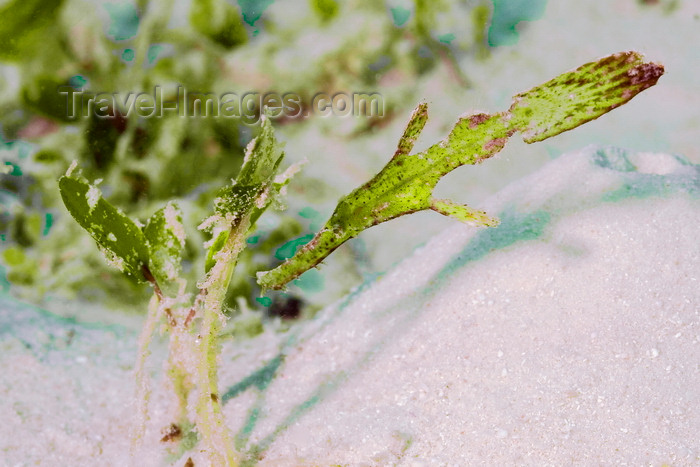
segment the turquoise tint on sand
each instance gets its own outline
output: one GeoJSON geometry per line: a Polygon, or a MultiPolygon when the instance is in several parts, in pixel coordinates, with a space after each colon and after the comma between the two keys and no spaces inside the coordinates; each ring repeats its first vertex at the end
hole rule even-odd
{"type": "Polygon", "coordinates": [[[392,18],[394,23],[397,27],[401,27],[407,22],[410,17],[411,13],[409,9],[399,6],[391,9],[392,18]]]}
{"type": "Polygon", "coordinates": [[[546,8],[547,0],[492,0],[494,6],[492,20],[488,33],[488,42],[491,47],[504,46],[516,45],[519,39],[519,34],[516,28],[523,21],[533,21],[542,17],[546,8]]]}
{"type": "Polygon", "coordinates": [[[291,258],[295,254],[298,249],[313,239],[314,235],[313,234],[310,234],[291,240],[287,242],[277,249],[275,253],[275,257],[279,260],[285,260],[291,258]]]}
{"type": "Polygon", "coordinates": [[[134,5],[125,2],[123,3],[108,3],[104,4],[104,8],[108,13],[111,20],[107,34],[108,36],[117,41],[126,40],[132,38],[137,34],[139,23],[139,18],[138,13],[134,5]]]}
{"type": "Polygon", "coordinates": [[[257,20],[259,20],[263,13],[275,0],[238,0],[238,4],[241,9],[244,21],[250,26],[254,26],[257,20]]]}

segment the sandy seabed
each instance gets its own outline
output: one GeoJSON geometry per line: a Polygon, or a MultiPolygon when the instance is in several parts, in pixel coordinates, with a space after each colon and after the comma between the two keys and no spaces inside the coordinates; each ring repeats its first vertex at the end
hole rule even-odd
{"type": "MultiPolygon", "coordinates": [[[[384,275],[368,282],[343,300],[281,335],[270,332],[242,344],[226,343],[221,360],[221,391],[225,414],[242,452],[260,466],[337,465],[463,466],[468,465],[700,465],[700,315],[699,168],[678,157],[591,146],[575,154],[561,156],[537,172],[507,187],[480,207],[501,218],[501,226],[489,230],[455,224],[384,275]]],[[[64,466],[129,465],[128,434],[133,412],[131,367],[135,358],[135,334],[117,326],[88,326],[55,317],[5,297],[0,300],[0,360],[3,370],[0,382],[0,465],[41,465],[64,466]]],[[[152,397],[150,425],[137,465],[166,464],[159,432],[168,422],[158,383],[152,397]]],[[[190,457],[199,467],[197,448],[172,462],[181,466],[190,457]]],[[[156,371],[163,353],[156,352],[152,359],[156,371]]]]}

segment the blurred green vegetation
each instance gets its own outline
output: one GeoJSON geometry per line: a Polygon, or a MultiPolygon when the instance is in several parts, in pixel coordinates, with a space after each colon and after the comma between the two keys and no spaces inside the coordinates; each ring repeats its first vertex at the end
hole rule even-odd
{"type": "MultiPolygon", "coordinates": [[[[238,174],[246,145],[259,129],[256,125],[234,118],[181,118],[173,111],[160,118],[143,118],[108,108],[109,118],[88,117],[68,118],[71,92],[152,93],[156,85],[163,87],[164,100],[174,100],[175,86],[209,92],[294,92],[309,100],[314,93],[372,89],[392,75],[392,96],[385,96],[387,118],[409,112],[420,96],[412,96],[416,80],[438,67],[447,66],[464,86],[469,85],[458,61],[489,57],[488,32],[493,5],[487,0],[459,2],[417,0],[404,2],[361,0],[313,0],[293,6],[262,0],[195,0],[188,2],[161,0],[95,4],[84,0],[9,0],[0,6],[0,154],[7,169],[0,176],[0,260],[13,293],[36,302],[55,295],[98,301],[121,308],[145,309],[149,289],[129,282],[118,270],[109,268],[87,234],[67,214],[58,194],[57,180],[75,159],[88,180],[101,180],[100,187],[107,199],[133,218],[145,220],[168,200],[176,200],[182,208],[188,238],[184,255],[184,276],[193,281],[204,269],[201,244],[209,239],[195,227],[209,214],[216,192],[238,174]],[[441,20],[462,14],[467,35],[458,38],[441,26],[441,20]],[[295,44],[307,43],[311,35],[319,45],[319,50],[307,50],[295,44]]],[[[275,211],[269,218],[250,239],[229,292],[229,305],[245,301],[250,308],[261,308],[253,273],[276,266],[310,229],[302,217],[275,211]]],[[[313,309],[303,298],[283,295],[274,298],[268,312],[298,316],[301,308],[313,309]]],[[[300,175],[310,203],[332,180],[310,180],[300,175]]],[[[375,130],[376,119],[356,119],[354,135],[362,135],[375,130]]],[[[280,119],[275,125],[315,125],[315,119],[280,119]]],[[[347,277],[360,277],[358,270],[346,270],[347,277]]],[[[306,196],[303,189],[291,196],[306,196]]],[[[312,288],[319,284],[307,278],[312,288]]]]}

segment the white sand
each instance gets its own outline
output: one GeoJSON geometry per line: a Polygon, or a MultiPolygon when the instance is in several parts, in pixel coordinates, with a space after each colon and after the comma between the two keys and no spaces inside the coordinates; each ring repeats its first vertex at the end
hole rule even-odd
{"type": "MultiPolygon", "coordinates": [[[[480,229],[454,224],[389,273],[282,336],[266,335],[242,345],[227,344],[222,359],[222,396],[230,426],[248,454],[261,447],[261,465],[427,465],[700,465],[700,316],[699,169],[667,154],[635,154],[593,148],[560,157],[534,174],[508,187],[481,207],[503,219],[500,228],[480,229]]],[[[0,392],[0,465],[125,465],[131,385],[126,373],[133,359],[134,335],[78,328],[72,344],[61,350],[28,349],[15,337],[2,336],[0,392]],[[100,332],[108,341],[97,345],[100,332]]],[[[163,422],[156,390],[150,438],[154,445],[163,422]]],[[[142,459],[142,465],[159,465],[159,447],[142,459]]],[[[50,333],[59,333],[67,324],[53,324],[50,333]]],[[[47,317],[33,325],[49,326],[47,317]]],[[[3,313],[2,330],[10,318],[3,313]]]]}

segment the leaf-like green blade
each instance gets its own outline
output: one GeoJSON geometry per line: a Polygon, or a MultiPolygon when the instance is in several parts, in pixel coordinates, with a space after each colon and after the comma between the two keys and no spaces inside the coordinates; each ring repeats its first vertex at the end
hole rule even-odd
{"type": "MultiPolygon", "coordinates": [[[[258,283],[264,289],[278,289],[321,261],[344,242],[358,235],[362,231],[375,225],[403,215],[427,209],[434,209],[432,191],[443,176],[463,164],[473,164],[498,152],[511,132],[500,114],[493,116],[482,114],[460,119],[446,139],[422,152],[414,155],[407,154],[427,119],[427,107],[422,103],[414,111],[400,142],[396,154],[378,174],[368,182],[340,200],[334,212],[321,231],[292,258],[270,271],[258,273],[258,283]]],[[[467,216],[465,206],[448,210],[443,201],[438,207],[445,207],[440,212],[463,221],[467,216]]],[[[493,225],[497,220],[475,214],[479,211],[471,210],[472,215],[469,220],[482,225],[493,225]]]]}
{"type": "Polygon", "coordinates": [[[219,191],[215,200],[215,212],[223,216],[231,214],[235,217],[239,218],[252,207],[255,201],[263,189],[262,184],[250,185],[245,185],[240,183],[236,180],[230,185],[225,187],[219,191]]]}
{"type": "Polygon", "coordinates": [[[431,203],[431,209],[446,216],[452,217],[463,222],[471,224],[487,226],[495,226],[499,224],[499,220],[489,216],[484,212],[473,209],[465,205],[459,205],[448,200],[434,199],[431,203]]]}
{"type": "Polygon", "coordinates": [[[640,92],[654,85],[664,72],[663,66],[655,63],[644,62],[642,55],[635,51],[617,53],[584,65],[570,72],[563,74],[548,82],[515,96],[513,104],[509,111],[512,118],[511,123],[512,127],[522,132],[524,141],[530,143],[546,139],[595,119],[630,100],[640,92]]]}
{"type": "Polygon", "coordinates": [[[276,140],[271,122],[269,117],[265,115],[261,117],[261,131],[255,139],[251,141],[246,149],[246,155],[242,166],[235,182],[239,184],[248,185],[271,184],[284,155],[281,144],[276,140]]]}
{"type": "Polygon", "coordinates": [[[182,222],[182,213],[177,204],[170,202],[160,209],[149,218],[143,230],[149,252],[149,268],[161,288],[167,288],[169,284],[177,279],[180,269],[182,250],[185,244],[185,231],[182,222]]]}
{"type": "Polygon", "coordinates": [[[237,177],[230,186],[224,188],[219,192],[215,202],[215,215],[203,224],[204,228],[212,228],[213,236],[208,252],[205,266],[207,273],[216,262],[216,254],[225,244],[228,234],[224,232],[231,228],[231,223],[246,217],[250,212],[251,226],[269,205],[286,181],[275,183],[275,177],[280,164],[284,156],[281,144],[277,142],[270,120],[266,115],[261,118],[262,125],[260,134],[247,145],[244,162],[237,177]]]}
{"type": "Polygon", "coordinates": [[[213,268],[216,263],[216,255],[224,246],[230,235],[230,230],[221,230],[212,238],[211,243],[208,250],[207,255],[205,262],[205,272],[209,272],[213,268]]]}
{"type": "Polygon", "coordinates": [[[394,156],[395,157],[402,155],[408,155],[413,149],[415,142],[422,131],[428,119],[427,107],[427,103],[421,103],[413,112],[406,128],[401,138],[396,152],[394,156]]]}
{"type": "Polygon", "coordinates": [[[94,186],[71,176],[64,176],[59,179],[59,188],[65,206],[78,223],[92,236],[104,253],[108,262],[138,281],[146,281],[142,268],[149,263],[149,256],[144,235],[139,227],[128,217],[122,212],[103,199],[100,191],[94,186]]]}
{"type": "Polygon", "coordinates": [[[268,117],[263,115],[261,133],[250,142],[246,149],[246,153],[243,164],[237,177],[230,186],[226,187],[220,191],[215,202],[216,213],[221,215],[232,214],[239,216],[257,203],[261,209],[265,203],[271,201],[267,198],[260,200],[264,193],[271,185],[284,155],[282,147],[275,138],[273,129],[268,117]]]}
{"type": "Polygon", "coordinates": [[[498,221],[479,211],[449,201],[432,199],[432,191],[443,176],[461,165],[479,163],[500,151],[511,136],[518,131],[523,132],[525,141],[529,143],[542,140],[573,128],[598,117],[629,100],[645,89],[655,84],[664,71],[661,65],[642,61],[641,55],[635,52],[621,52],[587,64],[528,91],[515,96],[514,103],[508,111],[493,115],[478,114],[460,119],[445,139],[416,155],[409,154],[427,118],[427,107],[423,103],[414,111],[394,156],[380,172],[368,182],[340,200],[334,212],[322,230],[293,257],[272,270],[258,274],[258,283],[265,289],[281,288],[287,283],[318,263],[345,241],[356,236],[363,230],[379,223],[428,208],[460,220],[487,226],[494,225],[498,221]]]}

